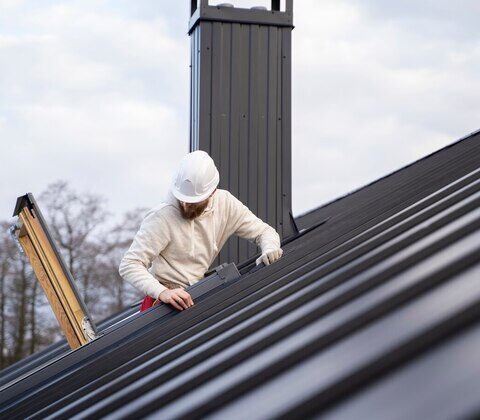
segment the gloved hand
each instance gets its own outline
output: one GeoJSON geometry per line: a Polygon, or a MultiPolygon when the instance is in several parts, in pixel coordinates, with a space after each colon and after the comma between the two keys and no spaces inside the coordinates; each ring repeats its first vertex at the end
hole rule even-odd
{"type": "Polygon", "coordinates": [[[257,258],[256,263],[256,265],[258,265],[262,262],[266,265],[268,265],[276,261],[282,256],[283,252],[284,251],[280,248],[275,248],[277,249],[272,249],[263,251],[261,256],[257,258]]]}

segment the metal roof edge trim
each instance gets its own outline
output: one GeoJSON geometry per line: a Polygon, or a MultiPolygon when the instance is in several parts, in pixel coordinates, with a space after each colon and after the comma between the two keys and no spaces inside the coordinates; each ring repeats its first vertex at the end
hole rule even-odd
{"type": "Polygon", "coordinates": [[[457,145],[462,142],[474,137],[480,134],[480,128],[443,147],[432,152],[393,171],[385,175],[359,187],[316,207],[294,216],[295,222],[300,225],[302,219],[330,205],[369,187],[406,169],[433,156],[457,145]]]}
{"type": "MultiPolygon", "coordinates": [[[[82,360],[82,356],[87,352],[87,358],[93,354],[115,345],[116,342],[158,321],[163,318],[167,319],[179,311],[165,304],[160,304],[134,315],[128,318],[123,322],[118,323],[106,328],[99,337],[78,348],[59,355],[58,357],[53,360],[48,361],[32,370],[25,372],[23,376],[12,381],[0,387],[0,403],[2,404],[8,401],[15,395],[23,391],[23,388],[28,388],[33,385],[32,383],[26,384],[24,379],[30,377],[37,371],[44,369],[48,366],[55,367],[50,374],[56,374],[58,369],[62,369],[62,363],[58,363],[70,356],[73,360],[70,364],[70,368],[82,360]],[[15,389],[18,387],[22,388],[19,390],[15,389]]],[[[186,289],[188,290],[194,299],[199,297],[218,287],[230,282],[241,276],[234,263],[231,263],[216,272],[209,277],[205,278],[186,289]]],[[[36,381],[40,380],[37,376],[36,381]]]]}

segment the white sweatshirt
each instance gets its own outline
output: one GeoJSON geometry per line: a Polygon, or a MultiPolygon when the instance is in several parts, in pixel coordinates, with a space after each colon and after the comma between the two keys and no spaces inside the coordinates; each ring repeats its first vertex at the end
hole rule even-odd
{"type": "Polygon", "coordinates": [[[207,207],[200,216],[192,220],[184,219],[180,213],[178,200],[169,192],[164,202],[147,212],[130,247],[122,259],[119,268],[119,272],[122,278],[144,293],[156,299],[167,287],[161,284],[162,282],[184,288],[197,282],[202,278],[225,243],[232,234],[245,238],[257,244],[263,253],[280,247],[280,237],[274,229],[257,217],[240,201],[227,190],[217,189],[210,199],[207,207]]]}

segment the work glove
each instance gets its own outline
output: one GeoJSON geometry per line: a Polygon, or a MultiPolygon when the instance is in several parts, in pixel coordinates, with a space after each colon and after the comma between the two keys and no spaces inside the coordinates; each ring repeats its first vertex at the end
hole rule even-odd
{"type": "Polygon", "coordinates": [[[272,249],[263,251],[261,256],[257,258],[256,263],[256,265],[258,265],[262,262],[266,265],[268,265],[276,261],[282,256],[283,252],[284,251],[280,248],[275,248],[277,249],[272,249]]]}

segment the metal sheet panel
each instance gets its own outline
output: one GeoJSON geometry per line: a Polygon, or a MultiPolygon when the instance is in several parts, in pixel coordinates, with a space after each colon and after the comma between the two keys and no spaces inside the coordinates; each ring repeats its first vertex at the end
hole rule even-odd
{"type": "MultiPolygon", "coordinates": [[[[192,48],[198,48],[192,56],[192,86],[191,150],[201,149],[210,153],[220,171],[220,188],[228,189],[255,214],[278,231],[282,239],[290,236],[296,231],[291,219],[291,28],[269,23],[230,22],[227,17],[232,8],[215,8],[216,17],[226,16],[225,22],[220,19],[210,20],[200,17],[191,33],[192,48]]],[[[212,265],[217,265],[227,261],[239,263],[255,255],[259,251],[255,245],[239,238],[231,238],[212,265]]],[[[242,14],[264,14],[263,10],[242,10],[242,14]]]]}
{"type": "MultiPolygon", "coordinates": [[[[463,350],[464,336],[470,327],[480,325],[480,291],[478,282],[480,234],[480,160],[477,153],[480,146],[460,143],[446,150],[453,157],[447,171],[434,159],[418,162],[391,176],[381,201],[375,190],[368,187],[343,200],[345,206],[337,205],[341,211],[325,223],[304,231],[284,245],[285,255],[270,267],[244,266],[241,277],[212,289],[186,311],[158,317],[154,309],[105,334],[95,346],[87,346],[33,373],[14,388],[0,392],[0,415],[10,418],[122,418],[164,414],[168,418],[213,416],[235,418],[250,410],[254,418],[297,415],[306,417],[326,413],[348,413],[340,409],[357,397],[362,404],[352,405],[375,417],[368,409],[380,401],[382,395],[397,401],[393,408],[401,409],[403,398],[420,390],[414,388],[404,392],[396,385],[388,392],[380,385],[386,381],[397,385],[418,361],[417,370],[429,366],[436,349],[455,343],[463,350]],[[419,167],[430,176],[418,177],[419,167]],[[357,211],[350,210],[356,207],[355,194],[359,199],[357,211]]],[[[478,414],[478,405],[468,391],[480,387],[480,378],[468,376],[470,362],[466,362],[442,381],[458,378],[453,394],[442,392],[449,384],[443,383],[429,395],[429,401],[441,401],[445,407],[455,407],[457,413],[478,414]],[[465,396],[459,404],[458,395],[465,396]]],[[[412,403],[412,417],[429,417],[438,412],[437,407],[412,403]]]]}

